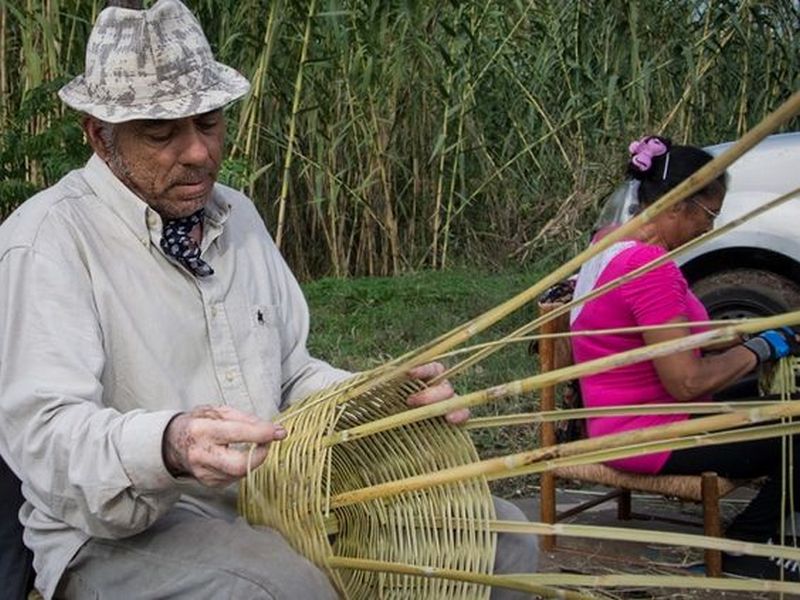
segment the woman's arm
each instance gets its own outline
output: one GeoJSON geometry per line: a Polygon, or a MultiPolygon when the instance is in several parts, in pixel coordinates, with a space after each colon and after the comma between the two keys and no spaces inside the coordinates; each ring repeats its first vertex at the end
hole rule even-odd
{"type": "MultiPolygon", "coordinates": [[[[723,352],[699,357],[692,350],[676,353],[652,360],[661,382],[669,393],[678,401],[690,401],[700,396],[714,392],[726,387],[755,368],[758,361],[753,352],[739,344],[723,352]]],[[[684,337],[690,334],[689,328],[672,328],[646,331],[642,334],[647,345],[684,337]]],[[[679,323],[686,320],[682,317],[677,317],[669,322],[679,323]]]]}

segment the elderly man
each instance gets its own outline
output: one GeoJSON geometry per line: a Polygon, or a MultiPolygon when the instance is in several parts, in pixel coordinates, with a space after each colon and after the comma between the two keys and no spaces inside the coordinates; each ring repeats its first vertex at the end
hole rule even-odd
{"type": "MultiPolygon", "coordinates": [[[[0,453],[23,482],[25,543],[33,552],[38,588],[47,597],[326,598],[336,594],[324,574],[292,549],[275,530],[251,527],[234,513],[235,482],[246,473],[248,457],[241,444],[256,444],[252,465],[261,464],[271,443],[285,438],[286,430],[270,421],[284,406],[349,375],[309,356],[306,347],[308,312],[300,288],[278,252],[249,198],[215,182],[223,153],[224,106],[246,94],[249,84],[238,72],[215,61],[199,24],[179,0],[160,0],[148,11],[111,7],[100,13],[87,47],[86,71],[59,91],[64,103],[86,114],[83,128],[95,153],[85,166],[23,204],[0,229],[0,453]]],[[[497,572],[532,570],[537,555],[533,536],[506,536],[500,542],[497,572]]],[[[453,394],[445,382],[409,398],[412,404],[436,402],[453,394]]],[[[514,506],[497,501],[499,518],[522,519],[514,506]]],[[[420,366],[413,375],[425,379],[442,371],[438,364],[420,366]]],[[[465,420],[469,414],[461,411],[447,415],[451,423],[465,420]]]]}

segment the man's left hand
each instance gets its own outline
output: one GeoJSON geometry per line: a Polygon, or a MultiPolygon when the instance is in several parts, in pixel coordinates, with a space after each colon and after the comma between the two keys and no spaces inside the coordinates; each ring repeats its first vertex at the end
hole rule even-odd
{"type": "MultiPolygon", "coordinates": [[[[454,397],[454,390],[449,381],[445,379],[435,385],[424,389],[409,396],[407,402],[412,408],[431,404],[454,397]]],[[[437,362],[432,362],[415,367],[408,372],[409,376],[426,382],[442,374],[445,370],[444,364],[437,362]]],[[[452,424],[459,424],[468,420],[470,416],[470,411],[467,407],[450,412],[446,416],[446,420],[452,424]]]]}

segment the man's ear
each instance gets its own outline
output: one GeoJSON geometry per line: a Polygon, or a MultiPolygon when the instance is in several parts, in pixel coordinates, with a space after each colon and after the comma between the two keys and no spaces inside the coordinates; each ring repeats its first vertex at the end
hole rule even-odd
{"type": "Polygon", "coordinates": [[[107,147],[107,141],[104,136],[102,131],[105,126],[103,122],[92,116],[87,115],[84,119],[82,124],[83,130],[90,145],[94,151],[102,160],[107,161],[110,154],[110,148],[107,147]]]}

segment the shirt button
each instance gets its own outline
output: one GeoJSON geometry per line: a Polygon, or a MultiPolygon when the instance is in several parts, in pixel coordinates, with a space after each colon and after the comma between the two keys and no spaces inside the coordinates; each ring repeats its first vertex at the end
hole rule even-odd
{"type": "Polygon", "coordinates": [[[236,376],[236,371],[233,369],[227,371],[225,375],[225,379],[229,382],[231,382],[235,380],[236,376]]]}
{"type": "Polygon", "coordinates": [[[214,318],[217,316],[217,310],[216,306],[212,306],[210,310],[210,313],[213,319],[214,318]]]}
{"type": "Polygon", "coordinates": [[[147,218],[147,222],[148,226],[152,227],[156,227],[157,225],[157,218],[153,213],[149,214],[147,218]]]}

